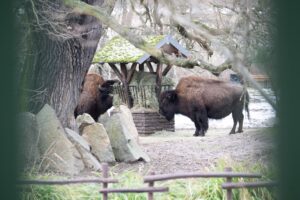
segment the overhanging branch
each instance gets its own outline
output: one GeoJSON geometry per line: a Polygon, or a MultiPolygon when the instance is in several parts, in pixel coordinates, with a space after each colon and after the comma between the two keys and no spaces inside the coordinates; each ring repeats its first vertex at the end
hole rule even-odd
{"type": "Polygon", "coordinates": [[[91,15],[93,16],[106,25],[127,40],[133,45],[138,48],[146,52],[152,56],[156,58],[162,63],[169,65],[173,65],[180,66],[186,68],[192,68],[195,66],[199,66],[205,69],[212,71],[221,71],[214,66],[203,61],[192,58],[183,59],[174,57],[164,53],[162,51],[155,48],[150,45],[141,37],[131,32],[129,28],[125,27],[120,24],[113,18],[107,15],[100,7],[92,6],[81,1],[75,0],[64,0],[65,4],[71,8],[72,8],[74,12],[82,14],[91,15]]]}

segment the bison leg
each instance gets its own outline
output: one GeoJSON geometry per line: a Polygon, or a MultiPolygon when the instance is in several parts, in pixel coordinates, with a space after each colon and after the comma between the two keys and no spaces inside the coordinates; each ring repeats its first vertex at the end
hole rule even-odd
{"type": "Polygon", "coordinates": [[[234,121],[233,126],[229,134],[235,134],[236,127],[238,120],[237,113],[238,112],[234,111],[232,113],[233,123],[234,121]]]}
{"type": "Polygon", "coordinates": [[[235,109],[233,110],[232,115],[234,123],[232,130],[231,129],[230,134],[234,134],[236,129],[237,122],[239,122],[238,132],[237,130],[238,134],[239,133],[243,132],[243,122],[244,116],[242,112],[243,112],[243,105],[241,104],[237,104],[235,109]]]}
{"type": "Polygon", "coordinates": [[[242,133],[243,131],[243,124],[244,116],[241,112],[241,115],[238,121],[239,122],[238,133],[242,133]]]}
{"type": "Polygon", "coordinates": [[[232,128],[229,134],[235,134],[236,127],[237,123],[237,120],[235,119],[233,119],[234,123],[232,128]]]}
{"type": "Polygon", "coordinates": [[[195,118],[194,122],[196,129],[194,136],[205,136],[205,134],[208,128],[208,118],[206,112],[198,112],[195,114],[195,118]]]}

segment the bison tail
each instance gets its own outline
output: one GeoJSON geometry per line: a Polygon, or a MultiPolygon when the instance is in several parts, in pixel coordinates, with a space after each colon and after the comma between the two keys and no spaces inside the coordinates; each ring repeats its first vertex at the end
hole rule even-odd
{"type": "Polygon", "coordinates": [[[245,90],[244,95],[244,99],[243,97],[244,101],[244,109],[246,110],[248,119],[250,119],[250,114],[249,109],[248,105],[249,107],[249,102],[250,98],[249,94],[247,90],[245,90]]]}

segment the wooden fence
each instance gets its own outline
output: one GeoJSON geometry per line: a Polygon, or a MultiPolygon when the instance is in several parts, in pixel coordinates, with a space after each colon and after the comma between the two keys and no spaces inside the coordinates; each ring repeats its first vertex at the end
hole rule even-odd
{"type": "MultiPolygon", "coordinates": [[[[121,85],[117,85],[113,87],[113,93],[118,95],[120,101],[124,103],[124,104],[128,104],[128,98],[132,98],[133,102],[133,106],[137,106],[145,108],[153,108],[157,102],[156,89],[156,85],[131,85],[128,87],[129,91],[128,93],[129,97],[126,97],[127,92],[126,94],[124,87],[121,85]]],[[[162,85],[161,87],[161,91],[170,90],[174,86],[170,85],[162,85]]]]}
{"type": "Polygon", "coordinates": [[[95,179],[85,179],[63,180],[19,180],[16,184],[27,185],[64,185],[73,184],[94,183],[98,183],[103,185],[99,192],[102,194],[102,199],[107,200],[110,193],[148,193],[148,200],[154,200],[154,193],[163,192],[168,192],[170,188],[166,187],[155,187],[155,182],[170,180],[179,179],[202,178],[225,178],[226,182],[222,183],[222,188],[227,191],[226,195],[228,200],[233,200],[232,189],[247,188],[270,187],[277,187],[277,183],[272,181],[268,182],[232,182],[232,178],[261,178],[261,174],[249,173],[232,172],[231,168],[225,168],[225,172],[203,173],[183,173],[171,174],[155,175],[153,172],[149,175],[144,177],[144,183],[148,183],[148,187],[136,188],[108,188],[108,184],[118,183],[118,179],[108,178],[109,170],[108,166],[105,162],[102,166],[102,171],[103,177],[95,179]]]}

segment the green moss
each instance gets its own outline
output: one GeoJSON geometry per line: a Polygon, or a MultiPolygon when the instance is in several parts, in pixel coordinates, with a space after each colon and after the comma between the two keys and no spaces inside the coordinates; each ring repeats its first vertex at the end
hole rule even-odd
{"type": "MultiPolygon", "coordinates": [[[[119,36],[117,36],[108,41],[107,43],[100,51],[96,52],[95,57],[94,55],[93,62],[95,63],[99,62],[110,63],[126,63],[135,62],[145,54],[145,52],[133,46],[133,45],[123,38],[119,36]]],[[[164,35],[161,35],[157,36],[148,36],[144,38],[146,42],[150,44],[152,46],[154,46],[159,42],[165,37],[164,35]]]]}

